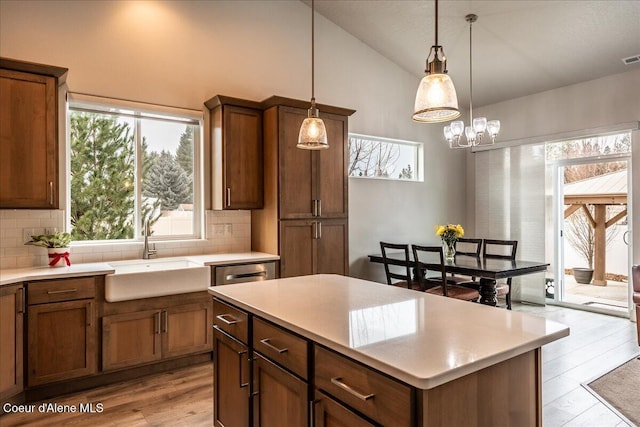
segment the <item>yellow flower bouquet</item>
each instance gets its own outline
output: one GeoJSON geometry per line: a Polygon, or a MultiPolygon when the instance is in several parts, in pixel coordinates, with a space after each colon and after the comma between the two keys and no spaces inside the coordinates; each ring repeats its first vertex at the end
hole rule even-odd
{"type": "Polygon", "coordinates": [[[440,236],[446,247],[445,250],[445,257],[449,260],[453,260],[455,253],[455,243],[459,238],[464,236],[464,231],[463,227],[459,224],[456,225],[452,224],[448,224],[446,225],[437,225],[434,227],[438,236],[440,236]]]}

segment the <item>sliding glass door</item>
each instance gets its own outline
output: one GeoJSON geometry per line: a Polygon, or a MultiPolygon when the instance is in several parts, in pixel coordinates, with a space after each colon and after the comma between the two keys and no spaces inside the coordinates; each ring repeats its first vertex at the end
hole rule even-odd
{"type": "MultiPolygon", "coordinates": [[[[629,298],[630,290],[630,247],[629,224],[631,205],[628,198],[631,181],[630,157],[626,151],[626,145],[620,146],[619,141],[628,142],[623,135],[618,138],[611,136],[611,144],[617,143],[618,152],[612,152],[600,139],[571,141],[573,148],[562,148],[570,157],[552,161],[554,188],[555,275],[552,282],[547,284],[547,298],[554,302],[582,309],[628,317],[630,312],[629,298]]],[[[547,160],[556,147],[552,144],[547,147],[547,160]]]]}

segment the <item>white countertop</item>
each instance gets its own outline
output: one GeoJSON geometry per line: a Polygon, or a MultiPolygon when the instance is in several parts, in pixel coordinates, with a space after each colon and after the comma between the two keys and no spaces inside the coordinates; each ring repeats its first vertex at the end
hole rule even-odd
{"type": "MultiPolygon", "coordinates": [[[[114,268],[106,262],[96,263],[73,264],[68,267],[53,267],[45,266],[10,269],[4,269],[0,270],[0,286],[32,280],[42,280],[73,277],[110,274],[115,272],[114,268]]],[[[159,258],[153,258],[153,260],[165,260],[169,261],[174,258],[187,259],[205,266],[270,261],[275,261],[279,260],[279,256],[258,252],[248,252],[244,253],[213,254],[190,256],[159,258]]]]}
{"type": "Polygon", "coordinates": [[[568,335],[569,328],[558,323],[530,315],[347,277],[335,275],[315,275],[223,286],[209,287],[210,294],[245,309],[310,339],[421,389],[429,389],[521,354],[568,335]]]}

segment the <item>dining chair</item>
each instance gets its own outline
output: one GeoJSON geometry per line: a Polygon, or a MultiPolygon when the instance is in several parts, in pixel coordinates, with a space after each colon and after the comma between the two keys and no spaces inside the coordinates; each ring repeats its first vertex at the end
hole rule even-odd
{"type": "MultiPolygon", "coordinates": [[[[474,238],[459,238],[455,243],[456,255],[470,256],[479,259],[481,251],[483,240],[474,238]]],[[[452,284],[456,284],[463,285],[467,283],[474,284],[476,283],[476,278],[471,276],[458,275],[452,274],[447,277],[447,281],[452,284]]]]}
{"type": "MultiPolygon", "coordinates": [[[[486,258],[515,260],[518,243],[516,240],[500,240],[484,239],[483,257],[486,258]]],[[[496,290],[498,296],[505,296],[506,304],[508,310],[511,310],[511,296],[512,278],[510,277],[505,281],[496,282],[496,290]]]]}
{"type": "Polygon", "coordinates": [[[416,268],[423,271],[417,275],[420,286],[427,293],[469,301],[477,301],[479,297],[478,290],[450,284],[447,281],[443,250],[441,246],[428,246],[412,245],[412,250],[416,268]]]}
{"type": "Polygon", "coordinates": [[[411,262],[409,256],[409,245],[384,242],[380,241],[380,246],[382,254],[385,272],[388,285],[403,287],[410,289],[420,290],[418,283],[414,283],[411,277],[411,262]],[[404,266],[395,265],[389,262],[387,250],[402,251],[405,261],[404,266]]]}

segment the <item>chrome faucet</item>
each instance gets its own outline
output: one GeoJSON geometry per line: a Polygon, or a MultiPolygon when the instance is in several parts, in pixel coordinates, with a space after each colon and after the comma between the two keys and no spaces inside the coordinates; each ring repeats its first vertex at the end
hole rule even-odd
{"type": "Polygon", "coordinates": [[[157,251],[153,242],[150,249],[150,245],[148,241],[148,237],[151,233],[150,223],[148,219],[145,219],[143,232],[144,236],[144,245],[142,257],[144,259],[149,259],[151,255],[155,255],[157,251]]]}

